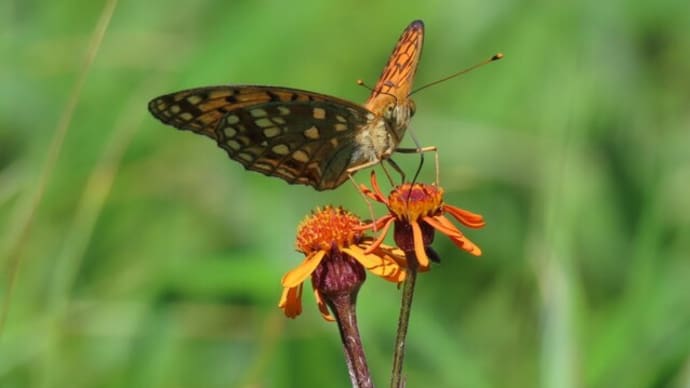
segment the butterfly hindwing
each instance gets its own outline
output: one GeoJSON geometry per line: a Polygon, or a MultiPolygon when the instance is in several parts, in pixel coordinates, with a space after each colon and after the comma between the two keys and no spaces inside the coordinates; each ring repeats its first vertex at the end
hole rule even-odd
{"type": "Polygon", "coordinates": [[[181,129],[193,131],[214,138],[231,158],[243,164],[246,168],[283,179],[290,183],[309,184],[318,190],[334,189],[347,179],[346,169],[350,166],[352,156],[356,147],[354,140],[357,130],[366,124],[371,115],[364,107],[334,97],[293,89],[263,86],[221,86],[187,90],[156,98],[149,105],[152,113],[165,123],[181,129]]]}

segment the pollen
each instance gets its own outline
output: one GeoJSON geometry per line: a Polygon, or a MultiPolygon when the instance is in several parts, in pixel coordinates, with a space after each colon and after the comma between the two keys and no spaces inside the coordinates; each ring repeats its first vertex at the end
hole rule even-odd
{"type": "Polygon", "coordinates": [[[410,221],[415,221],[424,216],[433,216],[442,213],[443,209],[443,189],[436,186],[424,184],[403,184],[392,191],[389,197],[389,209],[400,219],[404,219],[410,221]]]}
{"type": "Polygon", "coordinates": [[[296,245],[298,251],[308,254],[320,250],[328,251],[332,248],[350,246],[362,238],[362,232],[355,230],[355,227],[362,225],[360,219],[356,216],[340,207],[327,206],[322,209],[318,209],[302,221],[298,228],[296,245]]]}

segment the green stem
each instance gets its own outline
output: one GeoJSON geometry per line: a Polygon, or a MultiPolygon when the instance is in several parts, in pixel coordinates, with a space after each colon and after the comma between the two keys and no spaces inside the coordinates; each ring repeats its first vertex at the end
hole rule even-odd
{"type": "Polygon", "coordinates": [[[408,329],[412,303],[417,274],[418,264],[416,256],[413,252],[406,252],[407,262],[408,262],[407,277],[403,285],[401,305],[398,326],[393,363],[392,378],[390,388],[404,388],[405,382],[402,374],[405,351],[406,337],[408,329]]]}

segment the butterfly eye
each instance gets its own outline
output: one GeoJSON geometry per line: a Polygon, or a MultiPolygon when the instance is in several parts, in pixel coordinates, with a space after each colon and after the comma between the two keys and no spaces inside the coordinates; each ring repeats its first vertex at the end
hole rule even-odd
{"type": "Polygon", "coordinates": [[[409,115],[410,117],[414,116],[414,115],[416,111],[416,104],[411,98],[409,101],[408,99],[409,115]]]}
{"type": "Polygon", "coordinates": [[[387,105],[385,109],[384,116],[386,119],[390,119],[394,116],[395,110],[395,105],[396,104],[392,103],[388,105],[387,105]]]}

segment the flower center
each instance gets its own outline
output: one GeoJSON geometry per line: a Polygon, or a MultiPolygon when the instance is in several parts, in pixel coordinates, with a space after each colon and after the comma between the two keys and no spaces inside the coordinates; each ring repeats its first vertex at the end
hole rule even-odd
{"type": "Polygon", "coordinates": [[[410,221],[415,221],[424,216],[431,216],[436,215],[442,212],[443,200],[443,189],[437,187],[432,185],[420,184],[411,185],[406,183],[395,188],[391,193],[388,199],[389,203],[389,210],[396,215],[399,220],[410,221]]]}
{"type": "Polygon", "coordinates": [[[325,208],[316,210],[309,216],[302,221],[298,228],[296,245],[298,251],[308,254],[320,250],[330,251],[331,248],[349,246],[359,241],[362,236],[362,232],[354,229],[361,224],[360,219],[351,213],[339,207],[326,206],[325,208]]]}

